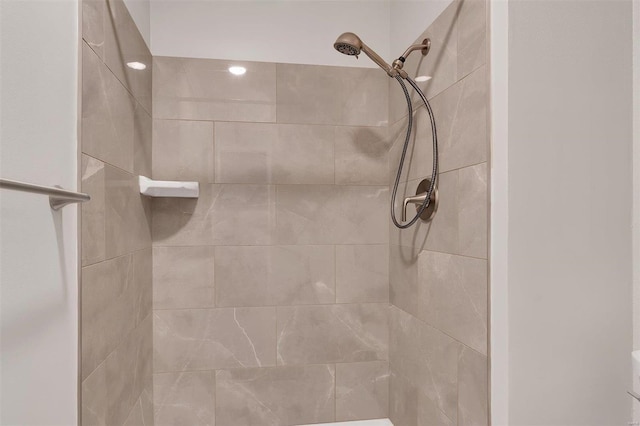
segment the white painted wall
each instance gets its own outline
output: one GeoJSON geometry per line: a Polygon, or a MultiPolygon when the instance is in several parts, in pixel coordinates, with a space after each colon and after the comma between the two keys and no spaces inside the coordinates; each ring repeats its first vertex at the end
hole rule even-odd
{"type": "Polygon", "coordinates": [[[150,1],[151,0],[123,0],[130,14],[147,45],[150,48],[151,34],[150,1]]]}
{"type": "MultiPolygon", "coordinates": [[[[1,382],[0,423],[4,425],[77,425],[77,389],[78,353],[77,212],[75,207],[66,207],[60,212],[52,212],[45,196],[4,190],[0,190],[0,354],[1,382]]],[[[0,4],[0,97],[1,101],[0,128],[0,177],[76,189],[77,178],[78,19],[78,4],[77,0],[49,1],[3,0],[0,4]]]]}
{"type": "Polygon", "coordinates": [[[337,53],[332,46],[337,36],[346,31],[355,32],[371,47],[385,57],[389,57],[389,5],[387,1],[346,0],[342,1],[291,0],[287,1],[247,1],[153,0],[151,6],[151,50],[154,55],[291,63],[368,67],[376,66],[363,55],[359,60],[337,53]]]}
{"type": "Polygon", "coordinates": [[[417,39],[453,0],[391,0],[390,5],[390,55],[394,59],[401,55],[408,46],[414,43],[417,39]]]}
{"type": "MultiPolygon", "coordinates": [[[[582,425],[627,424],[631,415],[631,400],[625,393],[631,382],[629,353],[632,347],[631,305],[632,137],[632,18],[630,1],[546,1],[510,0],[508,14],[508,246],[508,265],[494,265],[508,273],[508,423],[514,425],[582,425]]],[[[492,239],[504,229],[492,222],[492,239]]],[[[493,360],[492,369],[504,368],[493,360]]]]}

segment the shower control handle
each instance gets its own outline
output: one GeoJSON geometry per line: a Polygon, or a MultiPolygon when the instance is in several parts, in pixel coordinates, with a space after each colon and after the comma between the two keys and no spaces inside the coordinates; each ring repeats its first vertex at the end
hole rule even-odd
{"type": "MultiPolygon", "coordinates": [[[[420,209],[425,200],[431,183],[430,179],[424,179],[419,184],[416,190],[416,195],[414,196],[405,198],[403,203],[402,216],[402,221],[405,223],[407,215],[407,208],[409,204],[416,204],[416,212],[420,209]]],[[[438,188],[435,187],[431,195],[429,204],[422,213],[421,218],[423,221],[427,221],[431,220],[437,211],[438,203],[438,188]]]]}

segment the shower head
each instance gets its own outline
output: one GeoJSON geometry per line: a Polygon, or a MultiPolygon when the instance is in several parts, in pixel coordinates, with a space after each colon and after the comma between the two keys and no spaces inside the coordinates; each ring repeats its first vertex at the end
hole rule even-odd
{"type": "Polygon", "coordinates": [[[334,44],[334,48],[341,53],[351,56],[358,56],[362,51],[391,77],[395,77],[397,75],[397,71],[387,63],[376,53],[371,49],[355,34],[350,32],[346,32],[339,36],[334,44]]]}
{"type": "Polygon", "coordinates": [[[334,44],[334,48],[341,53],[351,56],[358,56],[362,49],[363,43],[357,35],[353,33],[348,32],[342,34],[336,41],[334,44]]]}

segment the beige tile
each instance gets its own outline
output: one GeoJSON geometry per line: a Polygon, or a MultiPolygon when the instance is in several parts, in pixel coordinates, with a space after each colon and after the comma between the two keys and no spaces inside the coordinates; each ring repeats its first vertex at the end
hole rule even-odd
{"type": "MultiPolygon", "coordinates": [[[[413,115],[414,118],[408,146],[406,153],[400,182],[419,179],[426,177],[431,177],[433,170],[433,140],[430,119],[425,108],[418,108],[413,115]]],[[[408,127],[408,119],[406,118],[397,122],[391,129],[394,142],[390,152],[390,173],[389,180],[391,186],[394,183],[399,165],[408,127]]],[[[440,127],[438,127],[442,122],[436,113],[436,126],[439,132],[440,127]]],[[[439,154],[443,151],[439,146],[439,154]]],[[[440,144],[441,137],[439,135],[438,140],[440,144]]],[[[411,190],[416,191],[414,186],[411,190]]],[[[442,171],[441,166],[438,171],[442,171]]]]}
{"type": "Polygon", "coordinates": [[[467,348],[463,348],[460,354],[458,366],[459,384],[458,418],[459,424],[464,426],[468,425],[481,426],[489,424],[488,415],[488,376],[487,357],[467,348]]]}
{"type": "Polygon", "coordinates": [[[419,300],[418,310],[409,312],[435,327],[443,331],[450,336],[482,353],[487,354],[487,262],[484,260],[433,252],[422,252],[419,259],[418,290],[411,296],[419,300]]]}
{"type": "Polygon", "coordinates": [[[153,284],[152,259],[152,250],[150,247],[145,249],[137,251],[132,254],[133,270],[133,277],[135,285],[135,302],[136,324],[141,323],[152,311],[153,284]]]}
{"type": "Polygon", "coordinates": [[[269,426],[292,425],[335,421],[335,389],[335,368],[331,365],[311,365],[307,366],[289,366],[285,367],[241,369],[216,372],[216,426],[256,425],[269,426]]]}
{"type": "Polygon", "coordinates": [[[138,103],[135,108],[134,125],[134,174],[152,177],[152,119],[148,112],[138,103]]]}
{"type": "Polygon", "coordinates": [[[197,372],[157,373],[153,375],[155,426],[173,426],[178,425],[201,426],[215,426],[215,371],[200,371],[197,372]]]}
{"type": "Polygon", "coordinates": [[[153,252],[153,301],[154,309],[169,309],[215,307],[214,263],[214,247],[202,246],[195,247],[154,247],[153,252]]]}
{"type": "Polygon", "coordinates": [[[146,385],[137,402],[134,406],[123,426],[154,426],[153,398],[152,379],[153,378],[149,377],[146,385]]]}
{"type": "Polygon", "coordinates": [[[136,311],[137,303],[137,294],[131,255],[120,257],[82,268],[82,377],[86,378],[122,341],[129,332],[135,327],[138,316],[136,311]]]}
{"type": "Polygon", "coordinates": [[[82,61],[83,61],[82,80],[82,152],[129,172],[133,172],[134,122],[135,100],[89,47],[83,42],[82,61]]]}
{"type": "Polygon", "coordinates": [[[158,246],[167,245],[259,245],[270,244],[275,223],[275,188],[267,185],[212,185],[200,184],[200,199],[163,199],[157,198],[153,200],[153,230],[154,244],[158,246]]]}
{"type": "Polygon", "coordinates": [[[89,194],[92,200],[81,205],[82,241],[82,264],[86,265],[98,262],[104,260],[106,256],[105,215],[105,180],[104,163],[86,155],[82,155],[82,165],[81,184],[82,192],[89,194]]]}
{"type": "Polygon", "coordinates": [[[461,5],[458,23],[458,53],[457,68],[458,78],[462,78],[486,62],[486,8],[487,0],[460,0],[461,5]]]}
{"type": "Polygon", "coordinates": [[[108,258],[125,254],[148,247],[151,242],[150,201],[140,194],[137,176],[133,175],[106,164],[105,168],[106,190],[105,202],[106,243],[106,253],[108,258]]]}
{"type": "Polygon", "coordinates": [[[175,120],[153,120],[153,178],[159,180],[177,180],[196,181],[212,183],[214,179],[214,125],[210,122],[175,120]]]}
{"type": "Polygon", "coordinates": [[[82,396],[81,403],[81,424],[93,426],[107,426],[107,381],[105,364],[102,363],[81,383],[81,392],[82,396]]]}
{"type": "Polygon", "coordinates": [[[388,302],[389,298],[389,245],[341,245],[336,247],[336,302],[344,303],[388,302]]]}
{"type": "Polygon", "coordinates": [[[388,191],[386,187],[378,186],[339,186],[317,185],[283,185],[277,187],[277,196],[276,209],[277,213],[276,240],[279,244],[372,244],[388,242],[387,212],[388,208],[388,191]]]}
{"type": "Polygon", "coordinates": [[[394,305],[407,312],[417,312],[420,308],[419,292],[418,261],[419,255],[423,253],[420,249],[392,244],[390,246],[390,273],[389,277],[390,289],[390,302],[394,305]]]}
{"type": "Polygon", "coordinates": [[[135,23],[131,17],[127,8],[122,0],[106,0],[104,31],[105,38],[104,51],[104,62],[119,80],[133,95],[149,114],[151,113],[152,56],[135,23]],[[126,65],[131,62],[140,62],[147,66],[144,70],[135,70],[126,65]]]}
{"type": "Polygon", "coordinates": [[[461,349],[461,344],[441,332],[399,309],[392,307],[390,318],[390,365],[393,373],[406,379],[451,420],[457,421],[457,364],[458,354],[461,349]]]}
{"type": "Polygon", "coordinates": [[[421,426],[454,426],[456,423],[447,417],[438,407],[436,403],[422,392],[419,387],[415,385],[400,375],[392,373],[390,377],[390,398],[389,417],[394,425],[421,426]]]}
{"type": "Polygon", "coordinates": [[[200,59],[160,57],[154,57],[153,86],[154,118],[231,121],[276,122],[276,65],[269,63],[200,59]],[[246,74],[239,76],[231,75],[227,68],[232,65],[238,65],[247,68],[246,74]]]}
{"type": "Polygon", "coordinates": [[[487,164],[483,163],[478,165],[459,170],[459,211],[458,215],[459,227],[459,253],[465,255],[483,258],[487,258],[488,254],[488,212],[487,187],[488,183],[487,174],[487,164]]]}
{"type": "Polygon", "coordinates": [[[206,309],[160,310],[154,311],[154,371],[159,372],[264,366],[275,366],[275,308],[233,308],[231,309],[206,309]]]}
{"type": "Polygon", "coordinates": [[[383,418],[388,418],[389,396],[389,367],[388,362],[367,362],[363,363],[352,363],[336,364],[336,421],[344,421],[383,418]]]}
{"type": "Polygon", "coordinates": [[[152,371],[152,339],[151,316],[148,316],[137,328],[133,330],[116,350],[105,360],[107,397],[107,425],[123,424],[129,413],[136,403],[151,379],[152,371]]]}
{"type": "Polygon", "coordinates": [[[335,281],[334,250],[332,246],[225,246],[215,248],[216,296],[218,306],[257,306],[335,303],[335,281]]]}
{"type": "Polygon", "coordinates": [[[334,179],[334,130],[331,126],[285,125],[254,123],[238,123],[227,122],[216,124],[216,183],[267,183],[314,184],[333,183],[334,179]]]}
{"type": "Polygon", "coordinates": [[[100,58],[104,58],[104,30],[105,0],[82,0],[82,37],[87,44],[93,49],[100,58]]]}
{"type": "Polygon", "coordinates": [[[386,127],[354,127],[338,126],[335,131],[335,179],[337,184],[352,184],[383,185],[388,182],[387,169],[388,157],[391,141],[388,136],[389,132],[386,127]]]}
{"type": "Polygon", "coordinates": [[[445,90],[433,99],[432,104],[434,111],[438,133],[440,168],[442,172],[481,163],[487,160],[488,145],[487,115],[488,99],[485,67],[482,67],[454,85],[445,90]]]}
{"type": "Polygon", "coordinates": [[[388,321],[386,304],[360,304],[348,305],[311,306],[278,307],[277,330],[278,337],[277,346],[278,365],[308,364],[387,360],[388,352],[388,321]]]}
{"type": "Polygon", "coordinates": [[[387,75],[379,69],[334,67],[309,65],[277,64],[277,91],[278,123],[354,125],[359,126],[387,126],[388,90],[387,75]]]}

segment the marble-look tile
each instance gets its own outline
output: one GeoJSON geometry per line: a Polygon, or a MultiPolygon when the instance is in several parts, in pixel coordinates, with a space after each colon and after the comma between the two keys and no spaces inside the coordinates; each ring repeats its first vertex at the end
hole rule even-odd
{"type": "MultiPolygon", "coordinates": [[[[419,221],[412,227],[401,230],[397,228],[390,222],[391,235],[390,240],[391,244],[414,247],[419,250],[426,249],[451,253],[458,253],[459,245],[459,229],[458,170],[440,174],[437,183],[439,191],[439,204],[435,215],[430,222],[419,221]]],[[[396,200],[396,216],[399,220],[401,216],[401,203],[405,197],[415,195],[419,180],[412,180],[405,184],[400,184],[396,200]]],[[[415,208],[409,206],[407,217],[411,219],[416,213],[415,208]]]]}
{"type": "Polygon", "coordinates": [[[131,255],[127,255],[82,268],[82,310],[81,314],[82,324],[82,377],[86,378],[121,342],[128,333],[135,327],[138,316],[136,309],[138,305],[136,286],[131,255]]]}
{"type": "Polygon", "coordinates": [[[335,303],[335,279],[334,250],[333,246],[223,246],[215,248],[216,300],[217,306],[256,306],[335,303]]]}
{"type": "Polygon", "coordinates": [[[206,182],[210,183],[214,182],[214,126],[213,122],[174,120],[153,120],[153,178],[159,180],[178,180],[206,182]]]}
{"type": "Polygon", "coordinates": [[[360,184],[373,185],[385,185],[388,181],[387,171],[388,155],[391,141],[387,127],[354,127],[338,126],[335,131],[335,178],[336,184],[356,185],[360,184]]]}
{"type": "Polygon", "coordinates": [[[386,126],[388,121],[388,76],[380,69],[336,67],[309,65],[277,64],[277,103],[279,123],[322,124],[365,126],[386,126]]]}
{"type": "Polygon", "coordinates": [[[375,244],[388,243],[387,211],[388,207],[388,188],[381,186],[339,186],[317,185],[279,185],[277,191],[276,213],[277,211],[276,240],[279,244],[375,244]]]}
{"type": "Polygon", "coordinates": [[[389,396],[389,366],[387,361],[375,362],[351,363],[336,364],[336,421],[344,421],[383,418],[388,418],[389,396]]]}
{"type": "Polygon", "coordinates": [[[104,49],[104,62],[119,80],[133,95],[149,114],[151,114],[152,61],[152,56],[144,40],[131,16],[126,6],[122,0],[106,0],[104,31],[105,40],[104,49]],[[146,65],[145,69],[133,69],[126,65],[131,62],[139,62],[146,65]]]}
{"type": "Polygon", "coordinates": [[[118,167],[129,172],[133,172],[134,147],[134,114],[136,103],[134,99],[88,45],[83,42],[82,59],[82,131],[82,151],[91,156],[118,167]]]}
{"type": "Polygon", "coordinates": [[[276,328],[275,308],[232,308],[228,309],[205,309],[159,310],[154,311],[154,371],[159,372],[265,366],[275,366],[276,342],[274,332],[276,328]]]}
{"type": "Polygon", "coordinates": [[[344,303],[388,302],[389,298],[389,245],[338,245],[336,249],[336,302],[344,303]]]}
{"type": "Polygon", "coordinates": [[[333,365],[310,365],[306,366],[291,366],[271,368],[257,368],[216,371],[216,426],[230,426],[249,425],[274,426],[332,422],[335,418],[335,370],[333,365]]]}
{"type": "Polygon", "coordinates": [[[153,284],[153,270],[152,249],[150,247],[132,253],[134,289],[136,320],[136,324],[140,323],[152,312],[153,284]]]}
{"type": "Polygon", "coordinates": [[[422,392],[420,388],[401,376],[392,372],[390,376],[390,392],[389,417],[394,425],[413,426],[453,426],[457,424],[447,417],[438,407],[436,403],[422,392]]]}
{"type": "Polygon", "coordinates": [[[169,245],[257,245],[270,244],[275,223],[275,187],[266,185],[212,185],[200,184],[200,199],[183,199],[157,198],[153,200],[153,219],[152,224],[154,244],[158,246],[169,245]]]}
{"type": "Polygon", "coordinates": [[[276,65],[271,63],[164,57],[153,57],[153,102],[154,118],[229,121],[276,122],[276,65]],[[241,76],[232,75],[227,69],[231,64],[246,67],[246,73],[241,76]]]}
{"type": "Polygon", "coordinates": [[[150,114],[138,103],[135,108],[134,125],[134,174],[148,177],[152,177],[152,146],[155,144],[152,140],[152,120],[150,114]]]}
{"type": "Polygon", "coordinates": [[[141,394],[137,402],[134,406],[123,426],[154,426],[153,390],[152,377],[148,377],[147,384],[141,394]]]}
{"type": "Polygon", "coordinates": [[[489,424],[488,415],[488,375],[487,358],[471,349],[463,348],[459,356],[458,369],[458,399],[458,424],[462,426],[472,425],[475,426],[485,426],[489,424]]]}
{"type": "Polygon", "coordinates": [[[487,55],[486,46],[486,10],[487,0],[460,0],[460,10],[458,22],[457,63],[457,68],[458,78],[462,78],[480,66],[485,64],[487,55]]]}
{"type": "Polygon", "coordinates": [[[105,0],[82,0],[82,38],[101,59],[104,57],[104,25],[105,7],[106,3],[105,0]]]}
{"type": "Polygon", "coordinates": [[[215,307],[214,266],[214,248],[209,246],[196,246],[192,247],[153,247],[153,303],[154,309],[169,309],[192,308],[215,307]]]}
{"type": "Polygon", "coordinates": [[[82,154],[81,190],[91,196],[91,201],[81,204],[82,232],[81,238],[82,244],[82,264],[86,265],[98,262],[104,260],[106,256],[105,217],[105,180],[104,163],[91,157],[82,154]]]}
{"type": "Polygon", "coordinates": [[[342,305],[278,307],[277,316],[277,355],[278,365],[310,364],[388,360],[388,309],[386,304],[340,304],[342,305]]]}
{"type": "Polygon", "coordinates": [[[140,194],[138,177],[106,164],[105,169],[106,188],[105,193],[106,253],[108,258],[121,255],[147,247],[151,244],[150,207],[150,201],[140,194]]]}
{"type": "Polygon", "coordinates": [[[216,168],[216,183],[269,183],[292,184],[329,184],[334,182],[334,128],[330,126],[292,125],[253,123],[241,123],[225,122],[216,124],[215,148],[216,168]]]}
{"type": "Polygon", "coordinates": [[[156,373],[153,377],[155,426],[174,426],[178,425],[191,426],[215,426],[215,371],[202,371],[190,372],[186,371],[173,373],[156,373]]]}
{"type": "MultiPolygon", "coordinates": [[[[485,67],[482,67],[447,89],[434,98],[432,102],[438,134],[440,169],[442,172],[481,163],[487,160],[488,144],[487,115],[488,100],[485,73],[485,67]]],[[[429,135],[428,141],[432,140],[429,135]]]]}
{"type": "Polygon", "coordinates": [[[475,166],[464,168],[459,170],[459,220],[459,253],[465,255],[483,258],[487,258],[488,254],[488,194],[487,163],[483,163],[475,166]]]}
{"type": "Polygon", "coordinates": [[[392,306],[390,318],[390,359],[391,371],[407,380],[429,399],[451,420],[457,421],[457,363],[458,355],[462,345],[450,337],[401,310],[392,306]]]}
{"type": "MultiPolygon", "coordinates": [[[[431,38],[431,46],[429,54],[424,58],[419,52],[415,52],[407,58],[404,69],[412,78],[424,75],[433,77],[429,80],[418,84],[424,92],[428,99],[430,99],[457,81],[457,60],[458,26],[460,3],[456,1],[450,4],[415,42],[420,44],[424,38],[431,38]]],[[[394,123],[398,120],[407,115],[407,109],[405,97],[400,87],[394,79],[387,82],[390,86],[390,102],[389,113],[390,123],[394,123]]],[[[410,92],[413,102],[418,106],[421,102],[417,94],[410,92]]]]}
{"type": "Polygon", "coordinates": [[[486,355],[487,347],[487,260],[485,260],[433,252],[422,252],[419,258],[417,291],[404,297],[412,297],[418,300],[418,309],[410,313],[467,345],[486,355]]]}
{"type": "Polygon", "coordinates": [[[152,320],[150,314],[142,323],[127,336],[122,343],[105,361],[107,397],[107,425],[123,424],[129,413],[136,403],[150,381],[152,373],[152,320]]]}
{"type": "Polygon", "coordinates": [[[82,399],[81,400],[81,424],[91,426],[107,426],[107,381],[105,364],[101,363],[87,378],[82,381],[81,388],[82,399]]]}

